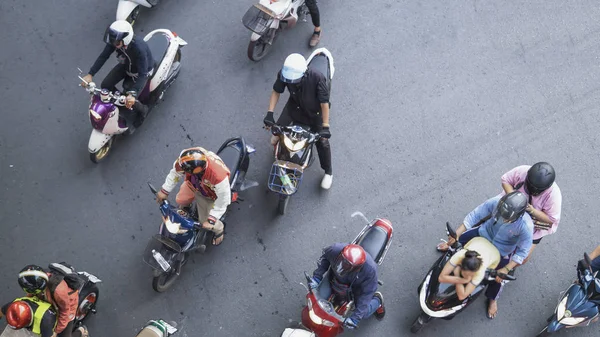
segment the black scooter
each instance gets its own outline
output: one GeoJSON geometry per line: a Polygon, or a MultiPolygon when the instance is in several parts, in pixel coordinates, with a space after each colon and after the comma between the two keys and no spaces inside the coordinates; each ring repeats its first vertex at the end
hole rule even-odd
{"type": "MultiPolygon", "coordinates": [[[[446,264],[454,254],[462,249],[462,245],[456,240],[454,244],[437,260],[431,268],[418,288],[419,300],[421,308],[421,312],[411,326],[411,332],[416,333],[421,330],[423,326],[435,318],[449,320],[453,318],[475,300],[484,290],[490,281],[494,281],[497,276],[505,280],[516,280],[514,276],[497,272],[495,269],[487,269],[484,279],[468,297],[462,301],[458,299],[454,284],[442,283],[438,281],[439,275],[446,264]]],[[[452,228],[448,222],[446,224],[448,235],[455,239],[457,238],[456,232],[452,228]]]]}
{"type": "Polygon", "coordinates": [[[584,259],[578,262],[577,271],[578,278],[561,296],[558,304],[552,316],[547,319],[548,324],[537,336],[547,336],[564,328],[570,328],[578,326],[586,326],[598,320],[599,315],[600,295],[600,281],[592,271],[591,266],[591,258],[584,252],[584,259]]]}

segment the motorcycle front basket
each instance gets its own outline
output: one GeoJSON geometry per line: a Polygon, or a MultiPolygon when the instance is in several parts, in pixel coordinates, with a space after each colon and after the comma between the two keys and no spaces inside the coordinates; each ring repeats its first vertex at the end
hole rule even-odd
{"type": "Polygon", "coordinates": [[[160,270],[161,268],[157,261],[153,258],[152,251],[154,250],[160,252],[164,250],[163,248],[167,248],[170,253],[181,254],[182,248],[176,242],[168,238],[163,237],[159,234],[155,234],[150,240],[145,249],[143,256],[143,261],[148,265],[154,269],[160,270]]]}
{"type": "Polygon", "coordinates": [[[263,35],[267,32],[274,20],[274,15],[271,10],[259,4],[256,4],[249,9],[242,18],[242,22],[245,27],[256,34],[263,35]]]}
{"type": "Polygon", "coordinates": [[[276,193],[286,195],[292,195],[296,193],[302,180],[303,172],[299,165],[284,162],[280,161],[276,161],[272,166],[269,174],[268,187],[270,190],[276,193]]]}

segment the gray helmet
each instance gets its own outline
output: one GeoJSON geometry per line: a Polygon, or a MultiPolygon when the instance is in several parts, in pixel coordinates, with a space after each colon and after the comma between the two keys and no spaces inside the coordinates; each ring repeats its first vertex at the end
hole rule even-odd
{"type": "Polygon", "coordinates": [[[498,203],[494,211],[493,215],[495,222],[502,218],[506,222],[510,223],[515,221],[521,217],[524,213],[528,204],[527,198],[522,192],[514,191],[503,196],[498,203]]]}

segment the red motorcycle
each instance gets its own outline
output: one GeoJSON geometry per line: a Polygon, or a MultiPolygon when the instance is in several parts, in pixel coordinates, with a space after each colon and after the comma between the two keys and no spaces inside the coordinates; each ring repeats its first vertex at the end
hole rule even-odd
{"type": "MultiPolygon", "coordinates": [[[[342,333],[345,320],[350,317],[354,309],[354,304],[352,299],[341,303],[332,303],[325,298],[320,297],[319,292],[319,288],[311,289],[307,286],[305,286],[307,293],[306,297],[307,301],[307,305],[302,312],[302,320],[301,327],[296,329],[289,328],[284,331],[281,337],[334,337],[342,333]]],[[[359,216],[364,219],[367,224],[351,243],[360,245],[373,259],[380,266],[390,246],[393,232],[393,228],[391,223],[388,219],[378,218],[370,221],[360,212],[355,212],[352,217],[359,216]]],[[[310,275],[305,272],[305,276],[308,284],[310,284],[312,279],[310,275]]],[[[323,279],[327,283],[327,274],[323,279]]],[[[383,285],[382,281],[378,281],[379,285],[383,285]]]]}

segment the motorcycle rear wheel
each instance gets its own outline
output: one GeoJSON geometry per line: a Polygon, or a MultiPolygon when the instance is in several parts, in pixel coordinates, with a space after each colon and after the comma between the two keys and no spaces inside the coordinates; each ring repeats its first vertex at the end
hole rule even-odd
{"type": "Polygon", "coordinates": [[[279,29],[274,32],[275,35],[271,44],[266,41],[266,37],[269,33],[265,34],[255,41],[250,41],[247,51],[247,55],[250,60],[257,62],[261,60],[268,54],[272,47],[279,33],[279,29]]]}
{"type": "Polygon", "coordinates": [[[90,159],[92,162],[97,164],[107,156],[112,146],[114,140],[113,136],[104,146],[94,153],[90,153],[90,159]]]}
{"type": "Polygon", "coordinates": [[[76,322],[80,323],[84,321],[88,316],[90,312],[94,312],[94,309],[97,303],[99,296],[99,288],[94,284],[89,287],[83,289],[79,295],[79,304],[77,309],[75,318],[76,322]]]}
{"type": "Polygon", "coordinates": [[[280,195],[279,197],[277,210],[279,215],[284,215],[286,211],[290,196],[284,195],[280,195]]]}

